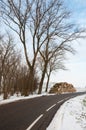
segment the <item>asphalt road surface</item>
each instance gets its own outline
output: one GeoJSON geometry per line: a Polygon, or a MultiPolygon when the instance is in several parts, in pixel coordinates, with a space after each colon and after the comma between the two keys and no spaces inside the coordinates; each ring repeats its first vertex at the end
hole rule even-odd
{"type": "Polygon", "coordinates": [[[44,96],[31,99],[17,101],[12,103],[1,105],[0,106],[0,130],[46,130],[46,129],[51,121],[56,112],[59,108],[62,103],[69,99],[78,95],[85,94],[86,92],[82,92],[81,94],[80,92],[78,93],[64,94],[58,95],[44,96]]]}

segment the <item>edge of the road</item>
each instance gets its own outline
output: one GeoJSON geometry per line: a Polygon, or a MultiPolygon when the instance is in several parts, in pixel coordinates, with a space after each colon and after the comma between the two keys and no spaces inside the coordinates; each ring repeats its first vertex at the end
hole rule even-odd
{"type": "Polygon", "coordinates": [[[55,122],[56,121],[57,128],[56,126],[57,130],[60,130],[61,128],[63,119],[65,107],[65,103],[69,101],[73,98],[75,98],[85,95],[83,94],[81,95],[75,96],[68,99],[61,105],[57,112],[54,116],[54,117],[50,123],[46,130],[49,130],[54,128],[55,126],[53,125],[56,125],[52,122],[55,122]],[[57,117],[58,117],[58,118],[57,119],[57,117]]]}

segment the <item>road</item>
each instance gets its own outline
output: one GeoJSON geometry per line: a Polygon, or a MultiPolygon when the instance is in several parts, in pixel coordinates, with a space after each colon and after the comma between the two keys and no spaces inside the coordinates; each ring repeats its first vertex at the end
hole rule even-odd
{"type": "Polygon", "coordinates": [[[81,92],[83,93],[78,92],[80,93],[76,93],[66,94],[56,95],[44,96],[31,99],[17,101],[12,103],[6,104],[0,106],[0,130],[46,130],[47,127],[51,121],[56,112],[59,108],[62,103],[71,98],[75,96],[80,95],[86,93],[86,92],[81,92]]]}

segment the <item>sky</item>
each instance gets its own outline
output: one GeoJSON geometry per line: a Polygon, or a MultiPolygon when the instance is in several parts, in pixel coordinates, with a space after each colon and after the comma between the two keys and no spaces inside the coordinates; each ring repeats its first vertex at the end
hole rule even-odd
{"type": "MultiPolygon", "coordinates": [[[[68,59],[65,63],[66,66],[68,70],[66,71],[59,71],[58,73],[54,73],[51,78],[51,81],[54,82],[65,82],[63,81],[70,83],[71,83],[77,88],[82,87],[80,88],[86,87],[86,39],[79,39],[77,43],[75,42],[74,48],[76,49],[77,53],[74,55],[68,54],[68,59]]],[[[77,25],[85,28],[86,26],[86,0],[65,0],[66,4],[66,6],[72,13],[72,21],[77,24],[77,25]]]]}

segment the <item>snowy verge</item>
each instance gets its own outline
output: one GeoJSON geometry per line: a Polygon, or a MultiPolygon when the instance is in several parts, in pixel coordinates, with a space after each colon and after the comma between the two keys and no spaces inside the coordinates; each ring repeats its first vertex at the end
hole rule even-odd
{"type": "Polygon", "coordinates": [[[42,93],[44,94],[39,94],[38,96],[37,94],[26,96],[28,97],[18,95],[20,96],[17,96],[17,94],[12,95],[14,96],[9,97],[9,99],[3,100],[3,95],[0,96],[0,105],[14,102],[21,100],[30,99],[38,97],[45,96],[56,95],[54,94],[42,93]]]}
{"type": "Polygon", "coordinates": [[[79,96],[71,99],[65,102],[60,108],[57,112],[52,121],[48,127],[47,130],[86,130],[86,95],[82,95],[84,96],[79,96]]]}

